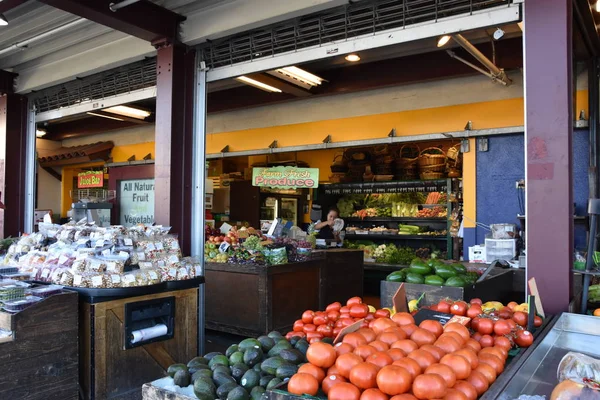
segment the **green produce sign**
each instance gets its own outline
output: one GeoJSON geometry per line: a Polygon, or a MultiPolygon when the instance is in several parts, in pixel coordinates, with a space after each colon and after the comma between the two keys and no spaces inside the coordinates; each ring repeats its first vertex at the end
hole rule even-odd
{"type": "Polygon", "coordinates": [[[253,168],[253,175],[252,182],[253,186],[289,189],[296,188],[318,188],[319,169],[315,168],[278,167],[271,168],[253,168]]]}

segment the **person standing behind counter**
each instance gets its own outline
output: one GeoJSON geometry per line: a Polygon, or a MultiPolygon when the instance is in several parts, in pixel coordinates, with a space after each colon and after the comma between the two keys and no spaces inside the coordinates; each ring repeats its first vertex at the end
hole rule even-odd
{"type": "Polygon", "coordinates": [[[339,245],[342,241],[339,232],[334,232],[333,228],[335,220],[339,218],[339,210],[335,207],[331,207],[328,212],[326,221],[317,221],[314,227],[318,232],[317,238],[322,239],[336,240],[339,245]]]}

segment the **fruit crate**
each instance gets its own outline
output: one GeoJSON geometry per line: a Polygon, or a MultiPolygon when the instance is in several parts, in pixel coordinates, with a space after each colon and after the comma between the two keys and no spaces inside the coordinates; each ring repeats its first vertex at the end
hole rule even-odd
{"type": "MultiPolygon", "coordinates": [[[[486,279],[471,286],[461,287],[436,286],[424,284],[417,284],[405,283],[406,296],[408,301],[419,298],[423,293],[424,295],[420,303],[421,307],[436,304],[441,300],[448,298],[455,300],[463,300],[468,301],[473,298],[480,298],[483,302],[490,301],[497,301],[506,302],[519,300],[520,303],[522,298],[513,298],[513,278],[513,271],[497,268],[495,268],[486,279]]],[[[385,281],[381,281],[381,307],[393,307],[392,299],[399,287],[401,283],[385,281]]]]}

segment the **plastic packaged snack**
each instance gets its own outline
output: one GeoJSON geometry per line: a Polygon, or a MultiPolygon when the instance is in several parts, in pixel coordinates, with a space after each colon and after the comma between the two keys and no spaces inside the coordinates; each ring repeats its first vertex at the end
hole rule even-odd
{"type": "Polygon", "coordinates": [[[177,268],[177,280],[184,280],[191,279],[190,273],[188,269],[185,266],[181,266],[177,268]]]}
{"type": "Polygon", "coordinates": [[[25,297],[25,286],[19,285],[15,283],[15,284],[4,285],[0,286],[0,302],[2,302],[20,299],[25,297]]]}
{"type": "Polygon", "coordinates": [[[128,274],[123,274],[121,277],[121,286],[124,287],[135,287],[136,285],[136,280],[135,276],[131,273],[126,273],[128,274]]]}
{"type": "Polygon", "coordinates": [[[107,286],[107,281],[105,278],[106,275],[102,273],[99,273],[95,274],[91,274],[89,278],[89,286],[87,287],[94,288],[106,288],[107,286]]]}
{"type": "Polygon", "coordinates": [[[178,269],[174,267],[162,267],[158,270],[160,270],[161,276],[161,281],[165,282],[166,281],[176,281],[177,277],[178,269]]]}
{"type": "Polygon", "coordinates": [[[7,311],[12,312],[18,312],[23,310],[42,300],[42,298],[34,296],[25,299],[21,299],[4,302],[3,308],[7,311]]]}
{"type": "Polygon", "coordinates": [[[136,285],[134,286],[147,286],[148,284],[148,276],[146,272],[138,270],[139,271],[134,272],[135,279],[136,285]]]}
{"type": "MultiPolygon", "coordinates": [[[[580,353],[572,352],[568,352],[562,359],[557,370],[557,376],[559,383],[565,380],[569,380],[586,385],[591,386],[592,382],[596,382],[596,385],[600,385],[600,360],[588,356],[580,353]]],[[[600,386],[595,386],[595,389],[600,390],[600,386]]]]}
{"type": "Polygon", "coordinates": [[[74,286],[74,275],[72,271],[65,271],[61,276],[59,284],[63,286],[74,286]]]}
{"type": "Polygon", "coordinates": [[[265,250],[265,255],[269,265],[279,265],[288,263],[287,251],[285,247],[278,247],[280,248],[269,249],[265,250]]]}
{"type": "Polygon", "coordinates": [[[107,284],[106,288],[118,288],[122,286],[122,276],[119,274],[111,273],[107,273],[106,276],[107,284]]]}
{"type": "Polygon", "coordinates": [[[152,285],[161,283],[161,276],[159,271],[155,269],[149,269],[144,271],[146,273],[148,280],[148,285],[152,285]]]}
{"type": "Polygon", "coordinates": [[[106,269],[106,263],[104,260],[96,258],[90,258],[86,259],[86,269],[85,267],[86,272],[103,273],[106,269]]]}
{"type": "Polygon", "coordinates": [[[44,286],[31,289],[30,292],[33,296],[36,296],[41,298],[45,298],[56,294],[60,294],[62,291],[62,286],[54,285],[50,285],[48,286],[44,286]]]}
{"type": "Polygon", "coordinates": [[[75,273],[77,274],[73,274],[73,282],[72,286],[75,287],[85,287],[89,288],[91,283],[90,280],[91,277],[89,273],[75,273]]]}

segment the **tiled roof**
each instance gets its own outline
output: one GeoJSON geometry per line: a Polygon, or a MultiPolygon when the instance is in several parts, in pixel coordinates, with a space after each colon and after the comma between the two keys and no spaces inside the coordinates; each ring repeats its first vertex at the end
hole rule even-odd
{"type": "Polygon", "coordinates": [[[103,141],[85,145],[69,147],[63,147],[52,150],[38,151],[38,160],[42,166],[54,166],[65,165],[101,159],[107,159],[109,153],[114,146],[113,141],[103,141]]]}

